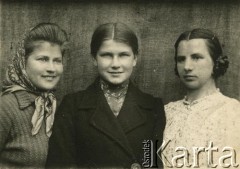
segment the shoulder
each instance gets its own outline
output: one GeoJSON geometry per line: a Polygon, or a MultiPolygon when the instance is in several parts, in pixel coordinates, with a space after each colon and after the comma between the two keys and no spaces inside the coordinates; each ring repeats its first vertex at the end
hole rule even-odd
{"type": "Polygon", "coordinates": [[[221,109],[223,113],[224,112],[228,113],[229,116],[236,117],[236,119],[240,119],[240,102],[237,100],[233,98],[227,97],[229,96],[222,95],[222,99],[221,99],[222,101],[220,105],[220,111],[221,109]]]}
{"type": "Polygon", "coordinates": [[[7,94],[1,95],[0,108],[0,129],[1,131],[2,127],[10,126],[12,122],[16,117],[15,116],[16,113],[20,111],[18,102],[16,97],[13,93],[9,93],[7,94]]]}
{"type": "Polygon", "coordinates": [[[176,113],[179,113],[181,110],[183,106],[183,100],[177,100],[179,101],[170,102],[164,106],[166,117],[169,121],[170,119],[175,117],[176,113]]]}
{"type": "Polygon", "coordinates": [[[236,99],[223,95],[222,96],[223,100],[225,103],[226,104],[238,106],[240,106],[240,102],[236,99]]]}
{"type": "Polygon", "coordinates": [[[130,83],[129,86],[128,92],[133,98],[134,96],[134,98],[139,106],[149,108],[159,107],[163,107],[163,103],[161,98],[159,97],[154,97],[153,95],[146,93],[142,91],[136,86],[132,83],[130,83]]]}
{"type": "Polygon", "coordinates": [[[229,111],[233,111],[234,110],[239,112],[240,110],[240,102],[237,100],[233,98],[226,96],[219,92],[220,93],[216,96],[218,97],[215,97],[215,104],[218,106],[219,110],[223,110],[229,112],[229,111]]]}
{"type": "Polygon", "coordinates": [[[83,90],[68,94],[64,96],[62,101],[61,102],[60,107],[59,109],[67,107],[71,109],[74,109],[78,107],[85,107],[86,104],[89,104],[93,102],[97,99],[98,92],[91,84],[87,89],[83,90]]]}
{"type": "Polygon", "coordinates": [[[238,147],[240,146],[239,140],[240,138],[239,134],[235,134],[240,132],[240,102],[237,100],[233,98],[227,97],[229,96],[222,95],[222,101],[220,105],[219,106],[219,111],[217,111],[218,115],[217,113],[215,119],[219,121],[217,125],[222,126],[224,134],[225,132],[225,137],[229,145],[234,146],[239,149],[238,147]]]}
{"type": "Polygon", "coordinates": [[[9,93],[5,94],[1,94],[0,98],[1,96],[1,102],[6,102],[10,100],[16,100],[16,97],[14,93],[9,93]]]}
{"type": "Polygon", "coordinates": [[[74,100],[78,98],[83,96],[85,92],[86,91],[76,91],[78,92],[70,93],[68,94],[63,97],[63,100],[74,100]]]}
{"type": "Polygon", "coordinates": [[[183,105],[183,100],[177,100],[179,101],[170,102],[164,106],[165,108],[165,110],[172,111],[177,110],[180,106],[181,108],[182,103],[183,105]]]}
{"type": "Polygon", "coordinates": [[[137,86],[132,82],[131,83],[130,81],[129,86],[128,92],[135,96],[136,97],[140,98],[138,99],[149,100],[153,101],[156,100],[162,100],[162,99],[158,97],[154,97],[154,96],[141,90],[139,90],[141,89],[137,86]]]}
{"type": "Polygon", "coordinates": [[[19,106],[18,101],[14,93],[9,93],[7,94],[1,95],[0,108],[1,111],[0,112],[10,112],[11,110],[18,109],[19,106]]]}
{"type": "Polygon", "coordinates": [[[155,97],[152,95],[141,91],[138,87],[134,86],[128,86],[130,87],[128,93],[129,91],[129,95],[131,95],[133,100],[135,101],[140,108],[147,110],[148,113],[153,115],[156,122],[156,123],[160,123],[158,125],[162,126],[161,128],[165,128],[163,126],[165,126],[166,120],[164,108],[164,106],[161,98],[157,97],[155,97]]]}
{"type": "Polygon", "coordinates": [[[73,105],[84,96],[85,91],[77,91],[79,92],[70,93],[64,96],[61,102],[60,106],[68,104],[71,105],[73,105]]]}
{"type": "Polygon", "coordinates": [[[76,102],[77,100],[77,102],[81,101],[84,96],[95,96],[99,91],[98,86],[97,88],[97,83],[95,80],[95,82],[88,86],[85,90],[81,90],[73,93],[70,93],[64,96],[63,100],[64,102],[69,101],[76,102]]]}

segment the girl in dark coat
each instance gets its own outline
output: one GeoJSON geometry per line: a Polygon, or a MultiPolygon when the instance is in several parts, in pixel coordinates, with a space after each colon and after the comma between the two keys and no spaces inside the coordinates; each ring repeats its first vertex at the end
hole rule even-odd
{"type": "MultiPolygon", "coordinates": [[[[164,108],[161,100],[150,95],[142,92],[129,80],[132,73],[133,69],[137,62],[138,46],[138,41],[135,33],[124,24],[120,23],[108,23],[99,26],[95,31],[92,37],[91,46],[91,53],[93,57],[93,62],[98,70],[99,76],[92,85],[83,91],[68,95],[62,101],[54,126],[54,131],[50,141],[50,146],[47,167],[53,167],[57,168],[62,167],[68,168],[72,167],[81,168],[99,168],[103,167],[122,168],[140,168],[144,163],[144,158],[143,143],[149,141],[155,145],[157,139],[160,145],[162,141],[162,134],[165,124],[164,108]]],[[[153,161],[149,162],[149,166],[156,166],[156,153],[154,149],[153,161]]]]}

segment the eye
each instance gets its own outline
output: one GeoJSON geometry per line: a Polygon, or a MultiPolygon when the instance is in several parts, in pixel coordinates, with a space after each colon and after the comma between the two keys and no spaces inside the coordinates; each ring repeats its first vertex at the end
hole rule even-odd
{"type": "Polygon", "coordinates": [[[52,60],[56,63],[61,64],[62,63],[62,59],[59,58],[52,60]]]}
{"type": "Polygon", "coordinates": [[[176,61],[178,62],[176,63],[180,63],[184,61],[185,61],[185,56],[177,56],[176,61]]]}
{"type": "Polygon", "coordinates": [[[130,56],[130,54],[126,52],[123,52],[118,55],[121,57],[126,57],[130,56]]]}
{"type": "Polygon", "coordinates": [[[50,59],[48,57],[44,56],[40,57],[36,59],[43,62],[46,62],[50,59]]]}
{"type": "Polygon", "coordinates": [[[108,52],[103,52],[105,53],[100,53],[99,56],[102,57],[112,57],[112,54],[108,52]]]}
{"type": "Polygon", "coordinates": [[[197,61],[198,60],[204,57],[200,56],[202,55],[196,54],[194,54],[190,57],[192,57],[192,59],[197,61]]]}

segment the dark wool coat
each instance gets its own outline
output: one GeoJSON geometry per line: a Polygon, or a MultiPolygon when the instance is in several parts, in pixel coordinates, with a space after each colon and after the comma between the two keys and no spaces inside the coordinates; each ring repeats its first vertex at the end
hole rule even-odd
{"type": "Polygon", "coordinates": [[[149,140],[158,141],[158,148],[162,141],[163,132],[165,125],[165,117],[163,104],[160,98],[155,98],[148,94],[142,92],[130,82],[125,100],[118,116],[119,117],[115,117],[111,110],[97,80],[95,83],[89,86],[86,90],[68,95],[64,98],[56,115],[53,131],[50,141],[49,153],[46,166],[49,168],[56,167],[54,168],[65,167],[88,168],[111,167],[118,168],[131,168],[132,164],[137,163],[141,165],[143,161],[143,140],[149,140]]]}

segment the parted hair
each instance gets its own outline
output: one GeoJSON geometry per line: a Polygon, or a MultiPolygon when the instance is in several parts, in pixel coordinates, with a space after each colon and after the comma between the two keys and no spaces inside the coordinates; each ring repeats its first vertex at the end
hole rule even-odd
{"type": "Polygon", "coordinates": [[[131,47],[134,54],[135,55],[139,54],[138,53],[138,40],[136,35],[126,24],[120,23],[106,23],[97,27],[92,36],[91,43],[90,48],[91,46],[91,55],[95,58],[98,51],[102,44],[105,40],[113,40],[119,42],[124,43],[130,46],[131,47]]]}
{"type": "Polygon", "coordinates": [[[200,39],[204,39],[205,40],[208,51],[214,63],[213,72],[213,77],[216,79],[221,76],[225,74],[229,65],[228,57],[223,55],[223,52],[222,47],[218,38],[213,32],[207,29],[198,28],[190,31],[187,31],[181,34],[176,41],[174,46],[175,48],[175,72],[178,77],[179,75],[177,69],[177,51],[179,44],[182,40],[200,39]]]}

